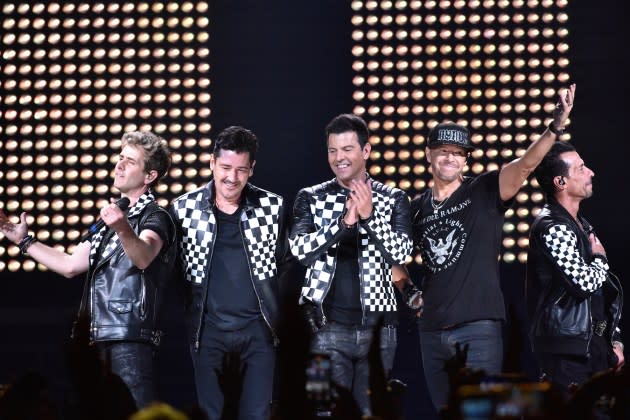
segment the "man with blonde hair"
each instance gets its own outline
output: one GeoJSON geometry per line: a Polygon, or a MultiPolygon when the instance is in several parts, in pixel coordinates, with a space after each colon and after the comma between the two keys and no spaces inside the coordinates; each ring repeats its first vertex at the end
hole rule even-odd
{"type": "Polygon", "coordinates": [[[19,223],[14,223],[0,210],[0,231],[11,241],[18,245],[21,252],[53,271],[68,278],[87,273],[79,314],[80,319],[89,321],[89,342],[97,347],[101,359],[128,387],[138,407],[145,407],[154,400],[154,355],[162,334],[159,328],[159,318],[165,285],[171,274],[175,258],[175,226],[168,212],[157,204],[152,188],[166,173],[170,164],[170,153],[163,139],[150,132],[128,132],[122,136],[122,147],[114,173],[114,187],[120,191],[120,199],[105,206],[100,211],[101,223],[95,224],[70,254],[39,242],[29,231],[26,212],[21,214],[19,223]]]}

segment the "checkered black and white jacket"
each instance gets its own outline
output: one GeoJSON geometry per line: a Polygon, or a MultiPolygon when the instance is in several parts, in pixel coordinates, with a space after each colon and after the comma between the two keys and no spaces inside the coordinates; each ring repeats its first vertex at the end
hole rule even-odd
{"type": "MultiPolygon", "coordinates": [[[[276,278],[278,274],[278,265],[284,261],[284,255],[288,253],[284,228],[283,197],[248,184],[243,191],[244,206],[241,216],[241,230],[248,260],[252,284],[257,296],[262,314],[274,337],[277,331],[278,317],[278,306],[276,278]]],[[[216,219],[213,211],[214,195],[213,180],[205,186],[187,193],[174,200],[171,205],[171,212],[178,228],[178,235],[180,258],[188,290],[187,315],[192,344],[198,347],[208,285],[208,278],[216,234],[216,219]]]]}
{"type": "Polygon", "coordinates": [[[606,321],[607,325],[605,333],[610,342],[620,341],[618,324],[621,316],[623,298],[621,284],[615,275],[610,273],[606,256],[592,253],[588,236],[593,230],[587,220],[578,215],[581,228],[569,213],[555,199],[551,199],[539,214],[533,224],[530,233],[530,249],[528,253],[526,292],[528,316],[530,324],[529,334],[533,350],[537,352],[572,354],[587,356],[593,332],[593,316],[591,312],[591,300],[594,293],[601,289],[605,300],[605,309],[608,319],[596,321],[606,321]]]}
{"type": "MultiPolygon", "coordinates": [[[[391,279],[391,265],[404,263],[412,249],[409,197],[401,190],[390,187],[372,180],[373,216],[359,223],[359,266],[364,323],[371,324],[376,321],[379,313],[396,311],[397,307],[391,279]]],[[[306,277],[301,293],[301,302],[309,301],[321,308],[334,276],[338,243],[345,227],[341,221],[345,212],[345,202],[349,191],[341,186],[335,178],[318,185],[303,189],[298,193],[294,206],[294,216],[289,241],[291,252],[301,263],[307,266],[306,277]]]]}

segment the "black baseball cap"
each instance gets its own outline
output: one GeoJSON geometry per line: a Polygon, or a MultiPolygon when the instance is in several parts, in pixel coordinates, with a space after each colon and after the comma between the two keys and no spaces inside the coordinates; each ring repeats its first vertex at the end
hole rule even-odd
{"type": "Polygon", "coordinates": [[[467,128],[461,125],[451,122],[445,122],[437,125],[430,130],[427,140],[427,146],[431,148],[443,145],[454,145],[463,148],[468,151],[472,151],[476,148],[471,144],[470,134],[467,128]]]}

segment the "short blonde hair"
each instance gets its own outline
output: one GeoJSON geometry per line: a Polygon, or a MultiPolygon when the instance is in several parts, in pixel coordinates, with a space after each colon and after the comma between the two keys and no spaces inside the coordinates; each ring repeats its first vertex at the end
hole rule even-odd
{"type": "Polygon", "coordinates": [[[145,151],[145,157],[144,162],[145,172],[148,173],[153,170],[157,170],[158,176],[150,185],[153,186],[158,183],[161,178],[166,175],[171,163],[171,153],[167,145],[166,140],[148,131],[135,131],[125,133],[122,137],[122,146],[130,145],[140,147],[145,151]]]}

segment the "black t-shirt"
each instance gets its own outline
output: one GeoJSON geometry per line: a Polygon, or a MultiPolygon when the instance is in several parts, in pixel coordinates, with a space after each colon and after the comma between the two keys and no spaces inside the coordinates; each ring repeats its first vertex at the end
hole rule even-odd
{"type": "Polygon", "coordinates": [[[206,321],[221,330],[230,331],[242,329],[250,322],[261,317],[260,307],[253,286],[249,270],[249,265],[240,228],[241,207],[233,214],[226,214],[215,208],[217,224],[216,229],[216,235],[210,268],[206,306],[206,321]]]}
{"type": "Polygon", "coordinates": [[[335,271],[332,283],[323,303],[324,312],[329,320],[345,324],[358,325],[362,323],[362,310],[360,298],[360,283],[358,257],[358,244],[357,227],[345,231],[338,244],[336,252],[337,257],[335,271]]]}
{"type": "Polygon", "coordinates": [[[168,214],[163,211],[157,211],[148,216],[140,228],[140,231],[145,230],[152,230],[158,234],[165,244],[169,244],[173,239],[175,233],[173,223],[172,223],[168,214]]]}
{"type": "MultiPolygon", "coordinates": [[[[139,233],[145,230],[150,230],[159,235],[163,242],[162,249],[164,251],[174,239],[175,234],[175,228],[169,215],[163,209],[154,211],[146,217],[138,228],[139,233]]],[[[98,246],[99,250],[96,254],[95,259],[91,266],[95,267],[105,258],[109,256],[114,250],[116,244],[113,240],[115,233],[111,228],[107,227],[105,231],[103,239],[98,246]]],[[[132,220],[141,217],[140,213],[129,218],[132,220]]]]}
{"type": "Polygon", "coordinates": [[[500,250],[504,213],[511,203],[502,202],[499,195],[498,171],[492,171],[473,178],[466,177],[460,186],[436,213],[431,205],[432,195],[430,189],[412,202],[414,245],[420,249],[423,263],[429,270],[423,285],[424,311],[420,321],[420,328],[425,331],[437,330],[467,322],[485,319],[505,320],[505,311],[503,297],[500,287],[498,258],[500,250]]]}

